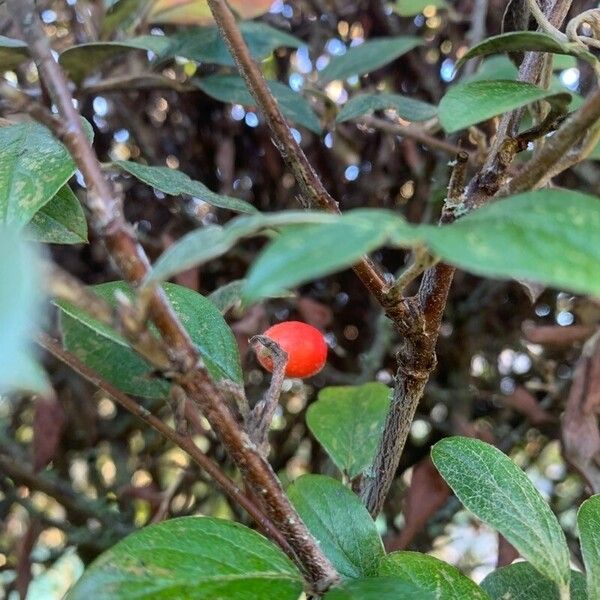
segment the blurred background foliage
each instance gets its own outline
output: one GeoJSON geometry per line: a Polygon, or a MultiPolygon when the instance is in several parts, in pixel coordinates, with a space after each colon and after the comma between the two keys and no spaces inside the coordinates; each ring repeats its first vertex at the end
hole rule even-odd
{"type": "MultiPolygon", "coordinates": [[[[434,553],[480,580],[498,564],[508,564],[515,556],[510,546],[460,508],[428,459],[430,445],[448,434],[474,435],[499,446],[525,469],[556,511],[574,550],[575,509],[591,489],[600,492],[598,457],[600,442],[595,414],[600,398],[590,392],[584,408],[572,388],[600,388],[600,359],[593,357],[577,370],[583,344],[594,332],[600,317],[600,303],[556,290],[528,290],[518,282],[485,280],[459,272],[452,289],[438,347],[438,365],[418,410],[396,482],[378,522],[388,549],[411,548],[434,553]]],[[[172,447],[63,365],[44,357],[57,398],[32,401],[23,395],[0,396],[0,588],[4,597],[42,599],[59,598],[87,563],[134,528],[171,517],[198,513],[242,520],[246,517],[217,492],[181,450],[172,447]]],[[[268,76],[302,93],[324,128],[320,135],[298,125],[295,134],[342,210],[358,207],[386,207],[400,212],[411,222],[436,222],[447,185],[449,156],[380,124],[407,125],[391,110],[380,111],[375,119],[335,124],[335,114],[351,95],[362,89],[396,92],[436,105],[451,82],[474,76],[475,62],[456,73],[453,66],[474,41],[500,32],[505,0],[407,1],[276,0],[259,20],[302,40],[300,48],[278,48],[261,63],[268,76]],[[317,77],[331,58],[372,37],[418,35],[425,44],[370,74],[324,83],[317,77]]],[[[229,68],[176,56],[158,62],[151,52],[131,51],[105,61],[82,80],[76,95],[81,111],[94,128],[96,150],[103,161],[133,160],[180,170],[215,191],[242,199],[264,212],[298,207],[293,175],[285,169],[260,115],[249,106],[216,100],[194,85],[198,77],[227,72],[229,68]],[[142,81],[149,71],[170,80],[157,88],[142,81]]],[[[322,329],[330,347],[328,367],[310,381],[287,380],[272,437],[271,461],[285,483],[307,472],[337,472],[305,426],[305,411],[322,387],[378,381],[391,386],[398,340],[351,270],[305,285],[293,295],[243,307],[237,302],[225,312],[240,347],[249,399],[258,400],[269,382],[248,348],[248,339],[279,320],[300,319],[322,329]]],[[[124,40],[141,34],[170,35],[187,29],[175,24],[149,23],[136,1],[40,1],[45,28],[57,51],[96,40],[124,40]]],[[[121,172],[108,171],[126,196],[125,212],[153,260],[183,234],[198,226],[226,222],[233,214],[189,196],[167,196],[121,172]]],[[[202,268],[180,274],[174,281],[208,295],[244,275],[263,242],[253,238],[202,268]]],[[[88,284],[100,283],[118,278],[91,230],[89,245],[52,246],[52,258],[88,284]]],[[[555,84],[585,95],[592,81],[590,68],[560,59],[555,84]]],[[[590,159],[560,177],[560,185],[584,191],[598,190],[600,168],[590,159]]],[[[202,449],[235,475],[204,419],[204,434],[196,438],[202,449]]],[[[509,59],[491,58],[481,64],[475,76],[516,76],[509,59]]],[[[3,75],[26,88],[38,85],[35,68],[23,65],[3,75]]],[[[374,257],[393,273],[408,259],[403,251],[384,250],[374,257]]],[[[0,4],[0,34],[18,38],[4,7],[0,4]]],[[[492,133],[493,121],[460,141],[474,151],[478,136],[492,133]]],[[[172,419],[162,401],[143,400],[148,409],[172,419]]],[[[573,14],[591,7],[591,3],[575,0],[573,14]]],[[[78,176],[71,187],[82,194],[78,176]]]]}

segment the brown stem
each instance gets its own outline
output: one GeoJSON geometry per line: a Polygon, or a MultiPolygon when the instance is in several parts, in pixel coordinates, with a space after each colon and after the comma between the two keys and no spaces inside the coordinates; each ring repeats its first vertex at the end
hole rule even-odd
{"type": "MultiPolygon", "coordinates": [[[[287,498],[272,468],[242,430],[230,410],[224,397],[212,382],[205,369],[198,366],[198,354],[187,333],[179,321],[161,288],[153,289],[149,301],[149,314],[168,347],[175,377],[191,400],[197,404],[226,448],[248,484],[264,500],[264,509],[286,537],[300,565],[304,570],[308,580],[317,591],[326,589],[339,578],[337,573],[287,498]]],[[[124,220],[121,203],[114,195],[102,172],[99,162],[85,135],[80,115],[75,109],[66,78],[52,54],[49,42],[45,35],[33,0],[6,0],[12,16],[20,27],[41,77],[58,109],[59,120],[48,123],[54,133],[63,141],[83,175],[87,188],[86,203],[92,215],[92,222],[125,280],[138,286],[149,272],[149,262],[130,225],[124,220]]]]}
{"type": "MultiPolygon", "coordinates": [[[[224,0],[207,0],[210,8],[221,33],[249,90],[263,113],[271,130],[272,135],[280,153],[293,173],[304,197],[308,204],[335,213],[339,213],[338,204],[327,191],[302,150],[294,138],[291,129],[283,116],[275,99],[269,89],[261,70],[252,58],[238,27],[234,16],[224,0]]],[[[353,268],[363,283],[376,299],[383,302],[387,284],[383,276],[369,257],[363,257],[353,268]]]]}
{"type": "Polygon", "coordinates": [[[288,554],[293,555],[293,552],[285,539],[270,520],[263,513],[257,506],[248,499],[231,479],[221,470],[219,466],[203,453],[194,442],[192,438],[179,433],[150,412],[141,405],[104,379],[97,373],[88,367],[73,354],[63,349],[60,344],[45,333],[40,333],[37,340],[39,345],[88,381],[112,397],[120,406],[160,433],[165,438],[186,452],[194,462],[210,476],[226,495],[243,508],[264,533],[279,544],[288,554]]]}

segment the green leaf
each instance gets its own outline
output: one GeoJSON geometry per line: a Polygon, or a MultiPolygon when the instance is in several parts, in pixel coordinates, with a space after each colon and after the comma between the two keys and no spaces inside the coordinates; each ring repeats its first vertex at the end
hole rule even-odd
{"type": "Polygon", "coordinates": [[[332,56],[329,63],[320,74],[319,79],[323,82],[328,82],[334,80],[341,80],[373,71],[389,63],[423,43],[421,38],[409,36],[398,36],[400,37],[377,38],[368,40],[358,46],[348,49],[344,55],[332,56]]]}
{"type": "Polygon", "coordinates": [[[558,189],[545,189],[518,195],[492,203],[468,215],[449,226],[421,229],[430,247],[446,261],[474,273],[490,277],[508,277],[527,280],[583,293],[600,295],[600,246],[597,242],[600,225],[600,199],[574,191],[558,189]]]}
{"type": "Polygon", "coordinates": [[[86,76],[99,69],[107,61],[118,57],[128,52],[135,51],[150,51],[159,55],[170,46],[170,39],[165,36],[145,35],[118,42],[94,42],[77,45],[66,49],[59,57],[59,62],[68,75],[75,83],[80,84],[86,76]]]}
{"type": "Polygon", "coordinates": [[[287,490],[290,500],[327,557],[342,576],[352,578],[374,575],[384,554],[383,545],[374,522],[365,507],[354,493],[336,480],[320,475],[304,475],[296,480],[287,490]]]}
{"type": "Polygon", "coordinates": [[[366,579],[358,579],[345,582],[339,587],[333,588],[325,594],[324,600],[440,600],[439,596],[408,580],[397,577],[371,577],[366,579]]]}
{"type": "Polygon", "coordinates": [[[144,165],[130,161],[119,160],[111,163],[124,170],[143,182],[167,194],[175,196],[186,194],[197,198],[214,206],[238,212],[253,213],[258,212],[252,205],[240,199],[213,192],[201,182],[192,179],[181,171],[164,167],[144,165]]]}
{"type": "Polygon", "coordinates": [[[350,478],[354,478],[369,466],[374,456],[390,404],[390,388],[380,383],[368,383],[361,386],[345,386],[324,388],[319,392],[318,400],[310,405],[307,411],[306,420],[309,429],[325,449],[338,468],[350,478]]]}
{"type": "Polygon", "coordinates": [[[378,576],[394,576],[411,582],[434,597],[443,600],[488,600],[487,594],[470,579],[461,573],[457,568],[431,556],[417,552],[393,552],[384,558],[380,566],[378,576]]]}
{"type": "Polygon", "coordinates": [[[65,147],[53,137],[49,130],[34,122],[26,122],[0,128],[0,221],[19,228],[24,225],[52,198],[74,173],[75,167],[65,147]]]}
{"type": "Polygon", "coordinates": [[[416,241],[417,232],[416,228],[412,228],[397,215],[389,211],[374,209],[357,209],[344,214],[332,223],[319,225],[289,228],[263,250],[249,271],[244,292],[244,300],[254,301],[308,281],[331,273],[353,265],[361,256],[385,244],[393,235],[395,244],[409,246],[416,241]]]}
{"type": "Polygon", "coordinates": [[[3,72],[13,70],[26,60],[30,59],[27,44],[21,40],[11,38],[0,35],[0,72],[3,72]]]}
{"type": "Polygon", "coordinates": [[[472,58],[507,52],[515,52],[534,51],[551,53],[563,55],[575,55],[578,51],[572,44],[562,44],[550,35],[542,32],[530,31],[514,31],[499,35],[493,36],[486,39],[469,49],[456,64],[456,69],[460,68],[465,62],[472,58]]]}
{"type": "Polygon", "coordinates": [[[230,249],[242,238],[258,234],[266,228],[301,223],[323,223],[335,221],[336,217],[327,213],[314,211],[288,211],[288,212],[242,216],[232,220],[224,227],[212,225],[192,231],[167,249],[159,258],[153,267],[149,280],[155,281],[164,280],[180,272],[201,264],[225,253],[230,249]]]}
{"type": "MultiPolygon", "coordinates": [[[[168,392],[168,386],[164,381],[150,378],[152,367],[134,352],[124,338],[86,313],[66,302],[59,302],[64,345],[90,367],[98,372],[112,383],[127,393],[150,398],[164,397],[168,392]]],[[[173,284],[165,283],[163,288],[174,309],[200,353],[208,371],[218,380],[230,380],[239,383],[243,380],[236,341],[231,331],[218,310],[210,301],[193,290],[173,284]]],[[[112,282],[92,287],[93,291],[111,304],[115,304],[115,292],[119,291],[131,296],[130,288],[123,282],[112,282]]]]}
{"type": "Polygon", "coordinates": [[[235,600],[271,598],[279,600],[297,600],[302,590],[302,578],[293,563],[276,547],[261,535],[243,526],[229,521],[206,517],[182,517],[147,527],[130,535],[107,551],[94,561],[75,586],[67,595],[66,600],[161,600],[212,600],[221,599],[235,600]]]}
{"type": "Polygon", "coordinates": [[[72,244],[87,243],[87,223],[83,209],[77,197],[68,185],[64,185],[53,198],[36,213],[28,225],[25,233],[28,238],[39,242],[59,244],[72,244]]]}
{"type": "MultiPolygon", "coordinates": [[[[491,573],[482,581],[481,586],[493,600],[560,600],[559,590],[556,584],[542,575],[530,564],[526,562],[519,562],[497,569],[491,573]]],[[[585,579],[581,573],[571,570],[571,581],[570,586],[571,600],[584,600],[588,598],[585,588],[585,579]]]]}
{"type": "Polygon", "coordinates": [[[109,38],[114,31],[119,27],[130,25],[139,11],[142,0],[118,0],[110,5],[103,18],[101,29],[101,37],[105,39],[109,38]]]}
{"type": "MultiPolygon", "coordinates": [[[[278,102],[284,116],[294,124],[301,125],[313,132],[319,134],[322,128],[319,119],[312,109],[309,102],[299,93],[295,92],[288,86],[277,81],[267,81],[268,87],[278,102]]],[[[223,75],[217,74],[195,80],[195,84],[208,95],[222,102],[239,104],[247,106],[255,106],[256,102],[248,90],[243,79],[236,75],[223,75]]]]}
{"type": "Polygon", "coordinates": [[[506,56],[492,56],[483,60],[474,74],[464,78],[463,83],[469,82],[495,80],[516,80],[518,76],[518,70],[514,63],[506,56]]]}
{"type": "Polygon", "coordinates": [[[240,279],[229,282],[211,293],[208,298],[218,309],[223,315],[232,308],[241,303],[241,294],[245,279],[240,279]]]}
{"type": "Polygon", "coordinates": [[[441,100],[438,110],[440,122],[448,134],[452,133],[506,112],[519,108],[543,99],[550,101],[554,95],[554,100],[567,102],[570,98],[570,93],[557,94],[550,90],[545,90],[528,83],[504,80],[478,81],[456,85],[451,87],[441,100]]]}
{"type": "Polygon", "coordinates": [[[436,116],[437,112],[436,107],[421,101],[397,94],[385,93],[380,93],[376,94],[364,94],[358,95],[350,99],[343,107],[338,114],[336,120],[338,122],[342,122],[379,110],[393,108],[401,118],[411,121],[422,121],[430,119],[436,116]]]}
{"type": "Polygon", "coordinates": [[[32,247],[24,242],[17,232],[0,225],[0,393],[18,389],[41,393],[46,393],[50,387],[42,370],[32,359],[28,337],[34,332],[39,316],[40,302],[40,280],[36,255],[32,247]]]}
{"type": "MultiPolygon", "coordinates": [[[[183,30],[170,37],[170,46],[162,53],[161,58],[179,56],[201,63],[209,63],[227,66],[235,66],[235,63],[225,43],[216,27],[198,27],[183,30]]],[[[303,41],[294,36],[261,22],[247,21],[241,21],[238,26],[247,44],[251,55],[258,60],[262,60],[266,58],[275,50],[282,47],[298,48],[304,45],[303,41]]]]}
{"type": "Polygon", "coordinates": [[[415,16],[423,12],[424,9],[428,6],[433,6],[439,9],[444,9],[448,6],[446,0],[397,0],[392,6],[393,11],[403,17],[408,17],[415,16]]]}
{"type": "Polygon", "coordinates": [[[435,466],[463,504],[480,519],[497,530],[541,573],[562,586],[568,585],[570,578],[569,553],[564,534],[554,514],[522,470],[499,450],[490,445],[475,439],[459,437],[450,437],[442,440],[434,445],[431,452],[435,466]]]}
{"type": "Polygon", "coordinates": [[[578,512],[577,519],[582,552],[587,574],[587,587],[590,600],[596,600],[600,599],[600,495],[595,495],[583,502],[578,512]]]}

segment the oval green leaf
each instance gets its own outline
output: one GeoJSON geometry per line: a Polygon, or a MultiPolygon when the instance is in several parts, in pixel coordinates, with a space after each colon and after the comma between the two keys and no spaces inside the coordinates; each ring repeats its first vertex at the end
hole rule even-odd
{"type": "Polygon", "coordinates": [[[374,575],[384,554],[383,545],[374,522],[367,510],[355,494],[339,482],[329,477],[318,475],[304,475],[296,480],[287,490],[290,500],[325,554],[342,576],[352,578],[374,575]]]}
{"type": "Polygon", "coordinates": [[[507,52],[517,52],[534,51],[558,54],[563,55],[573,55],[578,52],[571,44],[562,44],[549,34],[543,32],[529,31],[514,31],[490,37],[469,49],[456,64],[457,69],[461,67],[465,62],[472,58],[507,52]]]}
{"type": "Polygon", "coordinates": [[[587,575],[587,585],[589,600],[600,600],[600,495],[596,495],[583,502],[578,512],[577,520],[579,532],[581,547],[587,575]]]}
{"type": "Polygon", "coordinates": [[[440,600],[489,600],[487,594],[473,581],[461,573],[457,568],[434,557],[417,552],[404,551],[391,553],[384,558],[380,566],[378,576],[394,576],[400,579],[409,581],[440,600]]]}
{"type": "MultiPolygon", "coordinates": [[[[309,102],[299,93],[292,90],[289,86],[277,81],[267,81],[268,86],[279,105],[284,116],[293,123],[302,126],[315,133],[319,134],[322,128],[319,119],[311,107],[309,102]]],[[[195,84],[208,95],[222,102],[239,104],[247,106],[255,106],[256,102],[248,90],[243,79],[236,75],[224,75],[216,74],[196,80],[195,84]]]]}
{"type": "MultiPolygon", "coordinates": [[[[562,600],[556,583],[540,574],[531,564],[525,562],[519,562],[497,569],[491,573],[482,581],[481,586],[487,593],[492,600],[553,600],[562,600]]],[[[571,600],[584,600],[588,598],[585,587],[585,579],[581,573],[571,570],[570,596],[571,600]]]]}
{"type": "Polygon", "coordinates": [[[147,527],[127,537],[95,560],[67,596],[66,600],[159,600],[181,600],[185,598],[200,600],[258,598],[275,598],[283,600],[297,600],[302,590],[302,578],[293,563],[276,547],[261,535],[243,526],[229,521],[206,517],[182,517],[147,527]]]}
{"type": "Polygon", "coordinates": [[[435,117],[437,113],[437,108],[425,102],[398,94],[384,93],[376,94],[361,94],[349,99],[338,114],[336,120],[339,123],[365,115],[377,110],[390,109],[394,109],[400,117],[409,121],[424,121],[435,117]]]}
{"type": "Polygon", "coordinates": [[[240,199],[213,192],[201,182],[194,180],[181,171],[165,167],[145,165],[131,161],[119,160],[111,163],[132,175],[137,179],[167,194],[175,196],[186,194],[199,199],[213,206],[239,212],[252,214],[258,211],[252,205],[240,199]]]}
{"type": "Polygon", "coordinates": [[[461,437],[450,437],[442,440],[433,446],[431,453],[435,466],[463,504],[480,519],[497,530],[541,573],[563,587],[568,586],[570,578],[569,553],[564,533],[550,508],[522,470],[498,449],[479,440],[461,437]]]}
{"type": "Polygon", "coordinates": [[[492,277],[508,277],[526,280],[579,292],[600,295],[600,246],[597,242],[600,229],[600,198],[569,190],[546,189],[518,195],[495,202],[471,213],[449,226],[420,228],[433,251],[450,263],[477,274],[492,277]]]}
{"type": "Polygon", "coordinates": [[[440,600],[439,596],[408,580],[400,577],[375,577],[352,580],[344,583],[339,587],[333,588],[324,596],[324,600],[440,600]]]}
{"type": "Polygon", "coordinates": [[[440,122],[447,133],[452,133],[499,115],[527,105],[540,100],[550,100],[552,96],[561,96],[555,99],[567,102],[571,95],[564,93],[558,94],[553,91],[545,90],[528,83],[505,80],[495,80],[491,81],[478,81],[452,86],[444,96],[439,104],[438,113],[440,122]]]}
{"type": "Polygon", "coordinates": [[[368,383],[361,386],[344,386],[323,388],[319,393],[318,400],[310,405],[306,414],[306,422],[310,430],[325,449],[338,468],[350,478],[354,478],[370,465],[375,453],[390,404],[390,388],[380,383],[368,383]]]}
{"type": "Polygon", "coordinates": [[[52,199],[35,214],[25,230],[26,238],[45,243],[62,244],[75,244],[86,243],[88,234],[86,218],[83,209],[79,200],[68,185],[64,185],[52,199]]]}
{"type": "MultiPolygon", "coordinates": [[[[126,340],[116,332],[67,302],[60,302],[62,334],[65,347],[76,355],[86,364],[126,393],[151,398],[164,397],[168,392],[168,385],[164,381],[151,378],[152,367],[132,350],[126,340]]],[[[218,310],[210,301],[193,290],[173,284],[165,283],[163,288],[174,309],[200,353],[208,371],[216,380],[229,380],[242,383],[242,375],[237,345],[233,334],[218,310]]],[[[93,291],[113,305],[116,290],[131,295],[130,288],[123,282],[113,282],[92,287],[93,291]]]]}
{"type": "Polygon", "coordinates": [[[343,80],[353,76],[361,75],[379,68],[389,63],[423,43],[421,38],[409,36],[400,36],[396,37],[370,39],[358,46],[348,49],[345,54],[331,57],[329,64],[322,71],[319,76],[320,81],[325,83],[334,80],[343,80]]]}

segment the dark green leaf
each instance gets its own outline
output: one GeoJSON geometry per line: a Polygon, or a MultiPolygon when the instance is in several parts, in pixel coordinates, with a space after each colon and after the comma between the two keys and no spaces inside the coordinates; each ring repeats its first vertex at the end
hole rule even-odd
{"type": "Polygon", "coordinates": [[[378,444],[390,403],[390,388],[380,383],[368,383],[361,386],[345,386],[324,388],[319,392],[318,400],[309,406],[306,416],[307,425],[315,437],[323,446],[338,468],[352,479],[361,473],[372,461],[378,444]]]}
{"type": "Polygon", "coordinates": [[[141,181],[167,194],[175,196],[186,194],[199,199],[211,205],[238,212],[249,213],[258,212],[252,205],[240,199],[213,192],[202,183],[192,179],[183,172],[165,167],[149,166],[129,161],[118,160],[113,164],[129,173],[141,181]]]}
{"type": "Polygon", "coordinates": [[[487,594],[470,579],[461,573],[457,568],[431,556],[417,552],[406,552],[393,552],[384,558],[380,566],[378,576],[393,576],[411,582],[434,597],[443,600],[488,600],[487,594]]]}
{"type": "MultiPolygon", "coordinates": [[[[127,393],[150,398],[163,397],[168,393],[168,386],[164,381],[150,378],[152,367],[136,354],[119,334],[70,304],[61,301],[61,326],[65,347],[115,385],[127,393]]],[[[216,307],[210,301],[194,291],[181,286],[165,283],[163,287],[175,311],[198,349],[209,372],[218,380],[231,380],[241,384],[242,376],[237,346],[234,336],[216,307]]],[[[131,295],[129,287],[122,282],[112,282],[92,287],[93,291],[113,305],[116,290],[131,295]]]]}
{"type": "Polygon", "coordinates": [[[395,244],[409,246],[415,242],[417,230],[409,226],[397,215],[385,210],[367,209],[358,209],[344,214],[332,223],[321,225],[288,228],[263,251],[250,269],[244,292],[245,301],[254,301],[308,281],[351,266],[363,255],[383,245],[393,236],[395,244]]]}
{"type": "Polygon", "coordinates": [[[374,575],[384,554],[383,546],[375,524],[365,507],[354,493],[336,480],[320,475],[304,475],[296,480],[288,489],[288,495],[303,520],[323,551],[342,576],[353,578],[374,575]]]}
{"type": "Polygon", "coordinates": [[[371,578],[353,580],[346,582],[340,587],[332,588],[324,597],[325,600],[441,600],[438,596],[410,581],[396,577],[369,577],[371,578]]]}
{"type": "Polygon", "coordinates": [[[34,122],[25,122],[0,128],[0,221],[18,228],[24,225],[52,198],[74,173],[75,167],[65,147],[53,137],[49,130],[34,122]]]}
{"type": "Polygon", "coordinates": [[[392,5],[392,9],[401,16],[406,17],[415,16],[423,12],[424,9],[428,6],[432,6],[439,9],[447,8],[447,4],[445,0],[398,0],[392,5]]]}
{"type": "Polygon", "coordinates": [[[295,211],[289,211],[281,213],[261,214],[249,216],[242,216],[232,220],[224,227],[213,225],[193,231],[180,239],[163,253],[153,267],[150,279],[155,281],[167,279],[175,274],[201,264],[225,253],[240,239],[257,234],[266,228],[299,223],[323,223],[335,221],[335,217],[329,214],[321,212],[295,211]]]}
{"type": "Polygon", "coordinates": [[[432,249],[446,261],[472,272],[490,277],[508,277],[533,281],[578,292],[600,295],[600,245],[596,242],[600,228],[600,199],[574,191],[558,189],[546,189],[522,194],[493,203],[466,216],[450,226],[428,229],[423,233],[432,249]]]}
{"type": "Polygon", "coordinates": [[[52,199],[35,214],[26,229],[26,237],[40,242],[60,244],[78,244],[87,242],[87,223],[83,209],[77,197],[68,185],[64,185],[52,199]]]}
{"type": "Polygon", "coordinates": [[[496,529],[517,549],[519,553],[544,575],[556,582],[560,586],[567,586],[570,578],[569,553],[564,534],[554,514],[522,470],[498,449],[479,440],[460,437],[450,437],[442,440],[433,446],[431,453],[435,466],[463,504],[480,519],[496,529]]]}
{"type": "Polygon", "coordinates": [[[343,80],[352,76],[361,75],[377,69],[389,63],[423,43],[422,38],[407,36],[380,38],[371,39],[358,46],[348,49],[344,55],[332,56],[329,63],[321,73],[319,77],[322,82],[327,82],[339,79],[343,80]]]}
{"type": "Polygon", "coordinates": [[[92,42],[73,46],[67,49],[60,55],[59,60],[62,66],[73,81],[79,85],[87,75],[97,70],[107,61],[118,57],[133,50],[150,51],[159,55],[169,47],[170,43],[169,38],[165,36],[144,35],[119,42],[92,42]]]}
{"type": "MultiPolygon", "coordinates": [[[[542,575],[530,564],[526,562],[518,562],[498,569],[489,574],[480,585],[493,600],[560,600],[559,590],[556,584],[542,575]]],[[[585,587],[585,579],[580,572],[571,571],[571,581],[570,586],[571,600],[584,600],[588,598],[585,587]]]]}
{"type": "Polygon", "coordinates": [[[29,54],[27,44],[21,40],[10,38],[0,35],[0,72],[3,72],[13,70],[26,60],[29,59],[29,54]]]}
{"type": "MultiPolygon", "coordinates": [[[[521,82],[504,80],[478,81],[456,85],[450,88],[440,102],[438,112],[440,121],[446,132],[452,133],[506,112],[510,111],[543,99],[550,101],[550,96],[557,96],[555,92],[542,89],[530,84],[521,82]]],[[[565,93],[565,102],[571,96],[565,93]]]]}
{"type": "Polygon", "coordinates": [[[577,520],[582,552],[587,574],[587,587],[590,600],[600,600],[600,495],[596,495],[584,501],[578,512],[577,520]]]}
{"type": "Polygon", "coordinates": [[[40,300],[40,282],[36,256],[32,247],[24,242],[14,229],[7,228],[0,224],[0,394],[17,389],[41,393],[48,392],[49,385],[42,370],[32,358],[29,346],[29,337],[34,331],[39,316],[40,300]]]}
{"type": "MultiPolygon", "coordinates": [[[[234,66],[235,64],[232,57],[216,27],[187,28],[170,37],[171,43],[160,58],[176,56],[181,56],[197,62],[217,64],[227,66],[234,66]]],[[[305,43],[294,36],[261,22],[243,21],[239,23],[240,30],[247,44],[251,55],[257,60],[261,60],[267,57],[275,50],[282,47],[298,48],[305,43]]]]}
{"type": "Polygon", "coordinates": [[[244,600],[273,598],[279,600],[297,600],[302,590],[302,578],[293,563],[274,545],[256,532],[233,522],[206,517],[183,517],[150,526],[132,534],[107,551],[92,563],[71,592],[67,594],[67,600],[178,600],[188,599],[201,600],[244,600]]]}
{"type": "Polygon", "coordinates": [[[534,51],[568,55],[572,55],[578,52],[572,44],[562,44],[550,35],[542,32],[530,31],[515,31],[490,37],[469,49],[456,64],[457,69],[461,67],[467,60],[480,56],[484,56],[506,52],[515,52],[534,51]]]}
{"type": "MultiPolygon", "coordinates": [[[[312,109],[309,103],[301,94],[294,91],[288,86],[276,81],[267,81],[269,88],[278,102],[284,116],[294,124],[301,125],[317,134],[321,132],[321,126],[318,118],[312,109]]],[[[246,87],[244,80],[236,75],[222,75],[218,74],[202,78],[195,81],[196,85],[208,95],[222,102],[233,103],[249,106],[256,106],[255,101],[246,87]]]]}
{"type": "Polygon", "coordinates": [[[397,94],[383,93],[376,94],[364,94],[358,95],[350,99],[343,107],[338,114],[336,120],[338,122],[343,122],[372,112],[378,110],[393,108],[401,118],[411,121],[422,121],[430,119],[436,116],[437,112],[436,107],[421,101],[397,94]]]}

